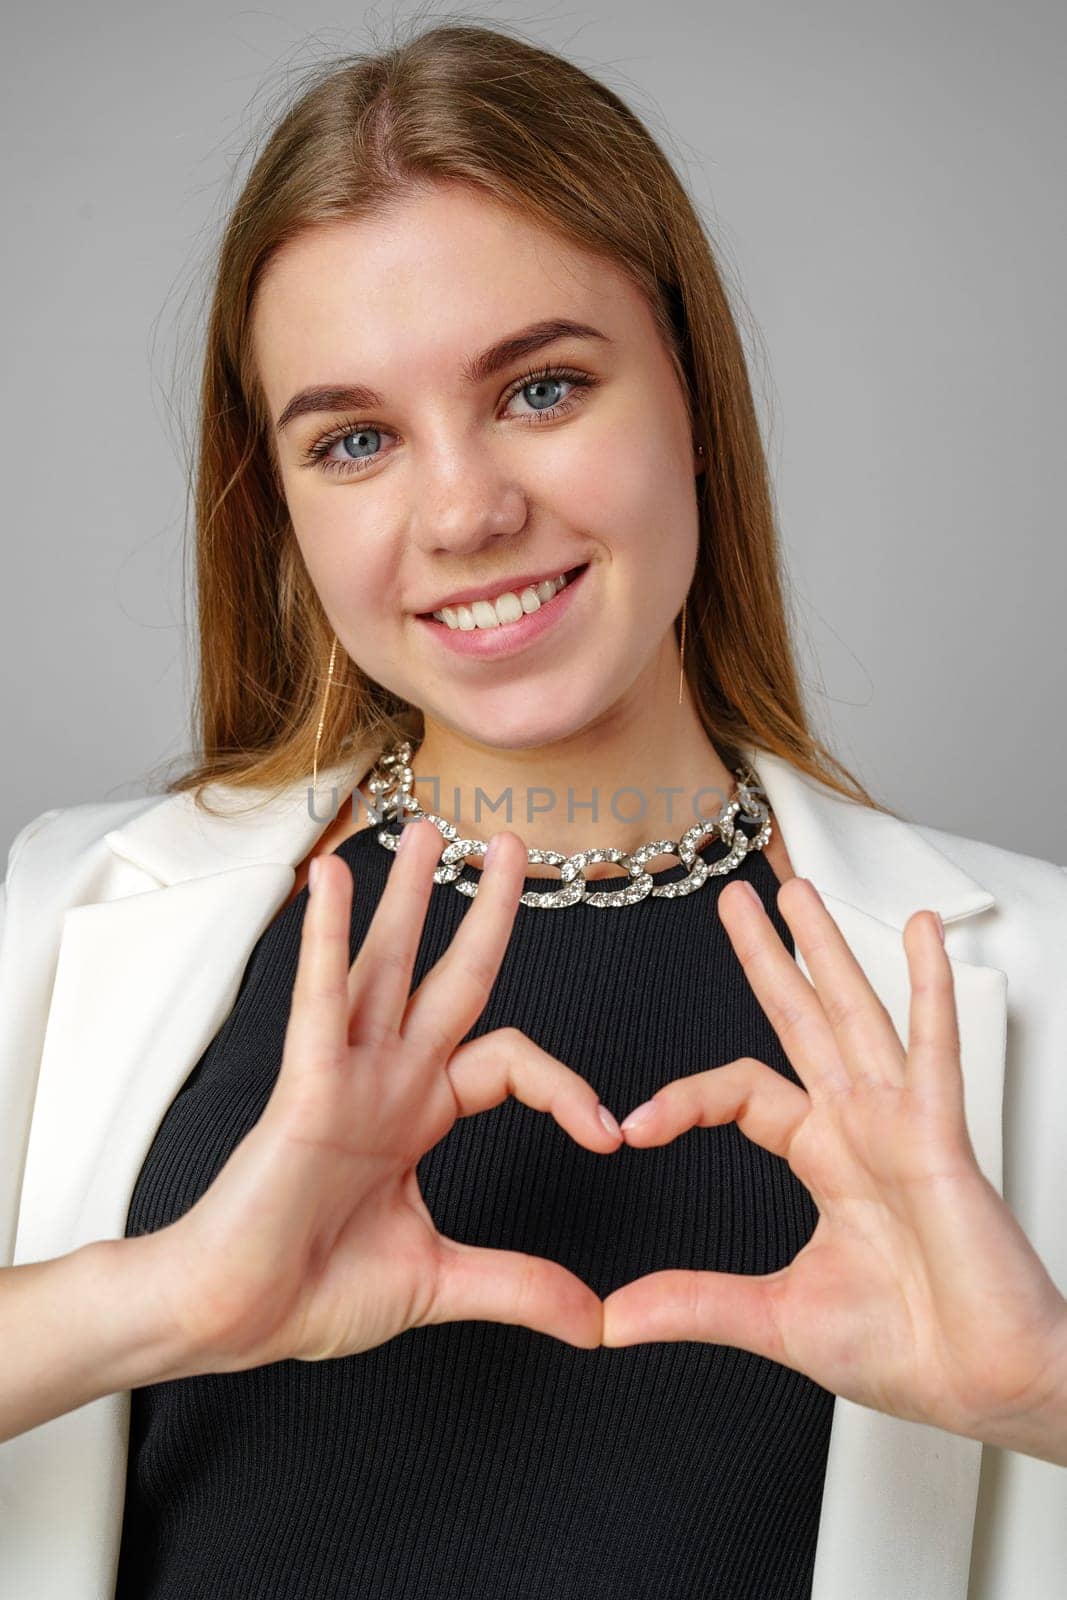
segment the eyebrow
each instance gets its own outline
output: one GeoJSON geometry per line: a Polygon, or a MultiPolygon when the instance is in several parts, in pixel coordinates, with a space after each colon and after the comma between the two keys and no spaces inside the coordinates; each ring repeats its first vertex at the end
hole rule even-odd
{"type": "MultiPolygon", "coordinates": [[[[463,364],[462,375],[472,385],[477,385],[504,368],[562,338],[593,339],[613,343],[609,336],[595,327],[568,318],[554,318],[535,322],[496,342],[463,364]]],[[[368,409],[386,404],[378,392],[362,384],[313,386],[300,391],[289,400],[274,426],[279,434],[298,416],[342,409],[368,409]]]]}

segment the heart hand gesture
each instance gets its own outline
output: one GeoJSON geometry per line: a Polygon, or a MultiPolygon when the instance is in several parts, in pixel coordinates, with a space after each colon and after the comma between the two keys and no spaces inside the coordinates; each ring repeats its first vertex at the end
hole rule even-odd
{"type": "Polygon", "coordinates": [[[413,994],[408,993],[443,837],[431,823],[409,823],[361,949],[349,966],[353,875],[344,860],[327,853],[317,858],[318,880],[305,910],[299,958],[280,1072],[263,1113],[198,1201],[177,1221],[136,1243],[151,1248],[173,1323],[183,1331],[181,1374],[240,1370],[287,1358],[314,1360],[368,1351],[414,1326],[465,1320],[517,1323],[587,1349],[600,1343],[602,1306],[595,1292],[562,1265],[524,1253],[477,1247],[440,1235],[417,1185],[416,1164],[463,1117],[497,1106],[510,1092],[528,1106],[547,1112],[583,1146],[607,1155],[622,1146],[617,1124],[602,1117],[595,1088],[516,1029],[499,1029],[461,1044],[484,1007],[506,948],[523,884],[526,855],[515,835],[506,836],[452,942],[413,994]]]}
{"type": "Polygon", "coordinates": [[[777,902],[815,983],[802,973],[747,883],[727,886],[719,896],[719,913],[747,976],[803,1087],[756,1060],[744,1058],[670,1082],[621,1127],[630,1146],[663,1145],[690,1127],[735,1122],[745,1135],[785,1160],[818,1205],[819,1220],[809,1242],[783,1270],[764,1276],[681,1270],[657,1271],[616,1290],[604,1300],[604,1345],[679,1339],[727,1343],[792,1367],[837,1394],[873,1408],[1067,1464],[1067,1305],[1009,1209],[979,1169],[967,1132],[952,971],[932,912],[912,915],[903,933],[911,984],[907,1049],[811,882],[795,877],[781,887],[777,902]]]}

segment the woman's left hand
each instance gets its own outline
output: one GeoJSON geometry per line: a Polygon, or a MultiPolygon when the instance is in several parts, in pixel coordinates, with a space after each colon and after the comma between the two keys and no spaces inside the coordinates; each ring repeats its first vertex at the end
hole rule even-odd
{"type": "Polygon", "coordinates": [[[820,1216],[811,1238],[784,1269],[764,1276],[684,1270],[657,1271],[617,1289],[603,1300],[603,1344],[610,1347],[653,1341],[686,1340],[729,1344],[789,1366],[840,1396],[879,1410],[1067,1465],[1067,1304],[1006,1204],[978,1167],[966,1124],[953,978],[934,912],[916,912],[902,931],[911,987],[907,1048],[811,882],[795,877],[781,886],[776,903],[815,982],[808,981],[747,884],[728,885],[719,895],[719,914],[750,983],[803,1087],[751,1057],[674,1080],[656,1092],[647,1119],[623,1128],[628,1144],[640,1148],[666,1144],[689,1128],[735,1122],[746,1136],[783,1159],[812,1195],[820,1216]]]}

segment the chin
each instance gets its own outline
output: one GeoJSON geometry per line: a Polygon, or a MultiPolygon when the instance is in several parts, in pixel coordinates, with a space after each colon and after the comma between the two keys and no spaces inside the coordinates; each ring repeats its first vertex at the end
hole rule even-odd
{"type": "Polygon", "coordinates": [[[456,732],[490,749],[505,751],[533,750],[553,745],[579,734],[590,718],[584,710],[576,710],[572,717],[561,716],[557,705],[551,715],[540,718],[531,715],[528,705],[533,693],[519,684],[512,692],[515,702],[513,715],[505,705],[495,704],[476,724],[455,718],[447,719],[456,732]]]}

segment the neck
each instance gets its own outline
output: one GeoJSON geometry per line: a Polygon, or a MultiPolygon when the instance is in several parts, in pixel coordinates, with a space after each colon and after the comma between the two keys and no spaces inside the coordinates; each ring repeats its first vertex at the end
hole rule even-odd
{"type": "MultiPolygon", "coordinates": [[[[518,834],[527,848],[554,850],[566,855],[586,848],[610,846],[629,852],[650,839],[678,840],[699,816],[715,816],[734,791],[737,776],[723,762],[701,724],[686,684],[681,705],[677,704],[677,657],[654,668],[659,694],[637,683],[623,702],[568,737],[516,747],[488,744],[426,715],[423,738],[413,754],[414,793],[424,810],[446,817],[462,835],[487,840],[505,828],[518,834]]],[[[609,863],[590,865],[587,876],[609,876],[620,870],[609,863]]],[[[646,864],[649,871],[673,864],[666,856],[646,864]]],[[[551,875],[555,869],[530,867],[530,875],[551,875]]]]}

